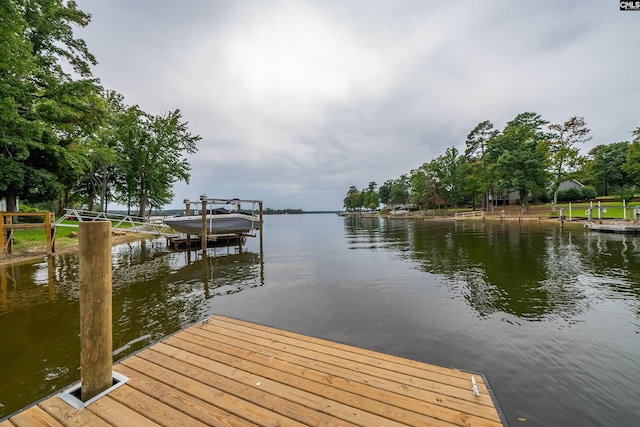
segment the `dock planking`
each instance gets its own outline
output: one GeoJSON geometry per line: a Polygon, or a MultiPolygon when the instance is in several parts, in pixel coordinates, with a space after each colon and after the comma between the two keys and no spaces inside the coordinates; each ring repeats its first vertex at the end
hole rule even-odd
{"type": "Polygon", "coordinates": [[[29,426],[203,426],[207,425],[226,426],[464,426],[498,427],[504,424],[482,375],[474,375],[481,396],[473,395],[470,372],[441,367],[221,316],[213,316],[205,322],[191,326],[117,363],[113,369],[131,380],[81,410],[73,408],[56,395],[28,408],[0,423],[0,427],[29,426]]]}

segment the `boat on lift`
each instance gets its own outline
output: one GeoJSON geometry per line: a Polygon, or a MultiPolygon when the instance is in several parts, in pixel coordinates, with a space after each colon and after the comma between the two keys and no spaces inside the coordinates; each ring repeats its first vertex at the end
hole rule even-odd
{"type": "MultiPolygon", "coordinates": [[[[206,229],[208,235],[223,234],[237,234],[249,232],[260,229],[260,217],[254,214],[241,211],[233,211],[223,208],[215,208],[207,211],[206,218],[206,229]]],[[[163,222],[176,231],[190,235],[201,235],[203,230],[202,215],[200,214],[182,215],[163,219],[163,222]]]]}

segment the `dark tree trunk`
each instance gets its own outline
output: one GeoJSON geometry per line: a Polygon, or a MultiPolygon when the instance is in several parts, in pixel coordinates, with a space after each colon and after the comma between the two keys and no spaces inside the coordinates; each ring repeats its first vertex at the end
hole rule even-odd
{"type": "Polygon", "coordinates": [[[15,189],[11,187],[8,187],[6,193],[6,204],[7,212],[17,212],[17,197],[15,189]]]}

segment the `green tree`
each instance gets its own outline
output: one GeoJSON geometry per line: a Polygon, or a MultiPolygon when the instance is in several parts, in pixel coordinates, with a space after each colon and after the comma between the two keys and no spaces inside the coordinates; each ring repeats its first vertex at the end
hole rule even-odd
{"type": "Polygon", "coordinates": [[[64,172],[73,169],[75,159],[67,157],[69,147],[75,142],[69,128],[76,125],[77,113],[81,114],[89,104],[82,104],[79,99],[96,85],[90,78],[90,65],[95,64],[95,59],[88,51],[84,42],[74,37],[72,25],[83,27],[89,23],[89,16],[76,8],[74,1],[63,4],[61,0],[13,0],[0,3],[0,42],[3,47],[0,54],[0,153],[0,196],[6,198],[8,211],[15,211],[17,197],[34,202],[54,199],[64,186],[62,179],[72,180],[64,172]],[[83,80],[75,81],[63,68],[64,63],[83,80]]]}
{"type": "Polygon", "coordinates": [[[394,181],[391,187],[390,197],[389,201],[393,203],[401,203],[406,204],[409,199],[409,178],[404,174],[394,181]]]}
{"type": "Polygon", "coordinates": [[[450,147],[445,152],[444,156],[442,156],[443,172],[444,172],[443,181],[445,196],[449,204],[453,206],[456,210],[461,202],[462,202],[464,194],[464,167],[465,157],[460,155],[458,150],[454,147],[450,147]]]}
{"type": "Polygon", "coordinates": [[[386,204],[390,201],[391,195],[391,191],[393,184],[393,180],[387,180],[383,185],[379,187],[379,201],[384,204],[386,204]]]}
{"type": "Polygon", "coordinates": [[[588,163],[584,181],[595,186],[599,194],[606,196],[613,194],[619,188],[628,184],[628,177],[622,166],[627,160],[627,154],[630,146],[629,142],[623,141],[605,145],[598,145],[589,151],[590,162],[588,163]]]}
{"type": "Polygon", "coordinates": [[[107,91],[101,100],[106,114],[106,118],[102,126],[85,139],[82,145],[84,149],[84,173],[80,188],[86,188],[85,197],[89,210],[94,210],[93,205],[96,196],[100,199],[100,211],[106,211],[109,198],[113,191],[113,187],[115,183],[116,171],[119,159],[118,152],[118,126],[125,109],[123,96],[112,91],[107,91]]]}
{"type": "Polygon", "coordinates": [[[478,191],[482,193],[482,205],[485,210],[489,210],[489,192],[492,187],[491,176],[486,154],[490,139],[494,138],[499,133],[493,129],[493,125],[490,121],[486,120],[477,125],[468,135],[466,141],[466,145],[465,156],[469,166],[467,173],[466,187],[472,195],[473,202],[473,207],[475,210],[475,195],[478,191]]]}
{"type": "Polygon", "coordinates": [[[640,126],[633,131],[634,139],[630,145],[626,157],[626,161],[621,165],[622,169],[633,183],[635,187],[636,186],[640,185],[640,126]]]}
{"type": "Polygon", "coordinates": [[[549,129],[554,132],[548,143],[548,158],[549,170],[552,181],[551,187],[553,195],[553,201],[552,210],[554,213],[557,204],[558,190],[560,184],[567,179],[574,173],[579,170],[584,160],[580,155],[579,150],[575,145],[591,140],[590,130],[586,125],[583,117],[578,117],[574,116],[567,121],[561,124],[555,124],[549,125],[549,129]]]}
{"type": "Polygon", "coordinates": [[[488,149],[488,155],[494,165],[500,187],[518,192],[521,205],[524,211],[528,210],[530,194],[538,190],[546,187],[547,179],[546,147],[544,143],[549,136],[541,130],[548,123],[537,114],[532,112],[526,112],[518,115],[506,125],[501,134],[491,139],[488,149]]]}
{"type": "Polygon", "coordinates": [[[435,207],[444,205],[445,207],[450,206],[456,209],[462,201],[464,196],[464,182],[465,174],[464,165],[466,158],[460,155],[458,150],[454,147],[451,147],[446,150],[444,155],[438,157],[425,164],[421,167],[424,177],[424,183],[422,186],[424,193],[423,199],[427,205],[435,207]]]}
{"type": "Polygon", "coordinates": [[[365,208],[374,210],[378,208],[379,204],[379,195],[376,190],[377,186],[376,182],[371,181],[365,191],[363,191],[363,207],[365,208]]]}
{"type": "Polygon", "coordinates": [[[360,206],[360,192],[356,186],[351,186],[348,191],[346,196],[343,201],[344,208],[348,211],[352,211],[358,209],[360,206]]]}
{"type": "Polygon", "coordinates": [[[419,168],[411,171],[409,176],[410,188],[410,202],[414,205],[422,209],[427,207],[428,186],[427,177],[425,173],[424,165],[419,168]]]}
{"type": "Polygon", "coordinates": [[[122,118],[120,130],[119,171],[122,195],[130,207],[133,202],[138,206],[138,214],[143,217],[147,209],[160,208],[173,199],[172,187],[177,180],[188,182],[190,177],[190,167],[185,155],[197,152],[196,142],[200,140],[200,136],[189,133],[187,123],[181,121],[181,111],[177,109],[164,115],[151,116],[141,111],[138,106],[129,108],[122,118]]]}

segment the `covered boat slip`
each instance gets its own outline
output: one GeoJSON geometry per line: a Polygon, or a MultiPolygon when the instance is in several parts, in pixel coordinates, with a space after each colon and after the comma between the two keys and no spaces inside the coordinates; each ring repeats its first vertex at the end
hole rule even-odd
{"type": "Polygon", "coordinates": [[[128,382],[79,411],[55,395],[0,423],[0,427],[35,425],[66,426],[70,425],[139,426],[151,425],[300,426],[304,425],[327,426],[506,426],[483,376],[414,361],[220,316],[213,316],[205,322],[191,326],[121,361],[113,367],[115,371],[129,378],[128,382]],[[477,384],[478,396],[473,393],[472,376],[477,384]]]}

